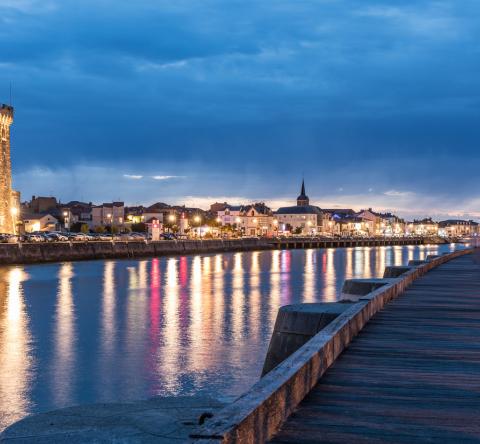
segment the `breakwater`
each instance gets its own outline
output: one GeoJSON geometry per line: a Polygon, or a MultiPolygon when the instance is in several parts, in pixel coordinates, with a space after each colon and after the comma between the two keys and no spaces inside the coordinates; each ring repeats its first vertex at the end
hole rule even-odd
{"type": "Polygon", "coordinates": [[[406,245],[418,245],[426,243],[424,238],[404,238],[338,239],[302,238],[273,239],[269,238],[243,238],[245,239],[213,240],[191,240],[150,242],[118,241],[38,243],[0,244],[0,264],[21,264],[102,259],[153,257],[161,256],[236,251],[249,251],[273,249],[304,248],[334,248],[364,246],[406,245]]]}

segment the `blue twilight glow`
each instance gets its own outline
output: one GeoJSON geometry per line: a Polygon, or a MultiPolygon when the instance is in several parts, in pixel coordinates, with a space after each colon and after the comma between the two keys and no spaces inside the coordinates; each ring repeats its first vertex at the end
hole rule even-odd
{"type": "Polygon", "coordinates": [[[63,199],[108,200],[120,198],[128,203],[162,201],[204,204],[228,196],[232,200],[268,199],[273,207],[295,197],[302,173],[306,176],[309,196],[319,206],[372,206],[396,210],[401,213],[444,215],[448,212],[479,217],[479,156],[480,2],[473,0],[405,0],[229,1],[95,0],[0,0],[0,100],[8,103],[11,80],[17,117],[13,128],[14,185],[27,197],[31,194],[55,194],[63,199]]]}

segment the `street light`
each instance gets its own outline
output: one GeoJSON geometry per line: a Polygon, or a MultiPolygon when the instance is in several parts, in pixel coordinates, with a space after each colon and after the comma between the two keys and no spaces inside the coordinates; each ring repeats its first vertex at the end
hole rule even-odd
{"type": "Polygon", "coordinates": [[[64,220],[64,226],[65,230],[69,231],[69,225],[68,212],[66,211],[63,212],[64,220]]]}

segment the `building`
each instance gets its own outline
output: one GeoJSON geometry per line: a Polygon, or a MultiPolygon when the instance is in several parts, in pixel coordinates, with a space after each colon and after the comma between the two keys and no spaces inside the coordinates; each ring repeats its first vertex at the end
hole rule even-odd
{"type": "Polygon", "coordinates": [[[229,206],[227,202],[222,203],[216,202],[215,203],[210,205],[210,212],[215,216],[219,215],[218,214],[218,212],[223,211],[229,206]]]}
{"type": "Polygon", "coordinates": [[[240,216],[242,212],[243,206],[236,206],[228,205],[222,210],[217,210],[217,216],[219,223],[223,226],[239,226],[241,220],[240,216]]]}
{"type": "Polygon", "coordinates": [[[275,217],[278,223],[278,232],[291,232],[295,234],[313,235],[325,231],[324,222],[326,218],[323,212],[319,207],[310,205],[309,197],[306,194],[304,181],[302,181],[301,190],[300,194],[297,198],[297,206],[282,207],[277,210],[275,214],[275,217]]]}
{"type": "Polygon", "coordinates": [[[56,197],[39,197],[33,196],[29,204],[29,208],[31,212],[36,213],[41,213],[50,212],[56,209],[58,204],[56,197]]]}
{"type": "Polygon", "coordinates": [[[445,237],[461,237],[470,236],[478,234],[478,223],[471,220],[467,221],[463,220],[451,219],[453,220],[446,220],[438,222],[438,232],[440,236],[445,237]]]}
{"type": "Polygon", "coordinates": [[[13,206],[12,197],[11,157],[10,152],[10,127],[13,122],[14,110],[11,106],[3,104],[0,107],[0,233],[15,233],[16,220],[19,209],[13,206]]]}
{"type": "Polygon", "coordinates": [[[125,208],[123,202],[115,202],[111,203],[104,203],[98,206],[94,206],[92,209],[92,227],[94,228],[102,226],[113,226],[118,228],[123,226],[125,221],[125,208]]]}
{"type": "Polygon", "coordinates": [[[88,225],[90,229],[93,228],[92,215],[92,210],[93,206],[91,202],[87,203],[78,201],[71,201],[60,207],[59,216],[60,219],[63,223],[65,230],[69,231],[73,224],[79,223],[88,225]]]}
{"type": "Polygon", "coordinates": [[[434,236],[438,235],[439,225],[436,221],[435,223],[431,218],[425,218],[421,220],[415,220],[412,222],[407,224],[407,233],[418,236],[434,236]]]}
{"type": "Polygon", "coordinates": [[[38,232],[42,231],[45,232],[52,231],[56,231],[59,226],[59,222],[57,218],[50,214],[31,214],[27,213],[22,215],[23,227],[25,233],[38,232]]]}
{"type": "Polygon", "coordinates": [[[242,207],[238,220],[240,220],[239,226],[243,234],[247,236],[273,236],[274,232],[274,218],[271,209],[262,202],[242,207]]]}

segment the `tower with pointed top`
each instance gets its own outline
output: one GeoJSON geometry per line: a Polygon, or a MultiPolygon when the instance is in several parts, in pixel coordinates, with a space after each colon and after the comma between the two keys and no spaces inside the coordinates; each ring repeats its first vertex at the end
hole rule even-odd
{"type": "Polygon", "coordinates": [[[10,145],[10,127],[13,122],[13,118],[14,110],[12,106],[2,104],[0,107],[0,233],[14,233],[15,218],[17,209],[14,210],[12,204],[12,185],[11,168],[10,145]]]}
{"type": "Polygon", "coordinates": [[[305,192],[305,187],[304,180],[302,180],[301,192],[299,196],[297,198],[297,206],[308,206],[309,204],[309,199],[305,192]]]}

